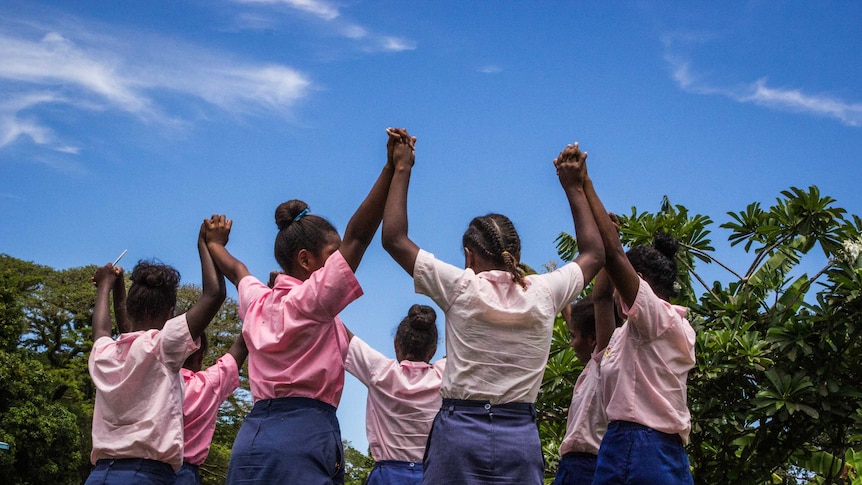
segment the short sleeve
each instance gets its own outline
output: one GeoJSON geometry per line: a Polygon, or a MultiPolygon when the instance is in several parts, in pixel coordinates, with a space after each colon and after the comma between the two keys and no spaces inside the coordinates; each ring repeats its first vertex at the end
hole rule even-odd
{"type": "Polygon", "coordinates": [[[193,353],[198,348],[190,334],[185,313],[167,321],[161,330],[156,335],[154,344],[158,345],[159,351],[160,359],[165,366],[173,372],[179,372],[187,357],[193,353]]]}
{"type": "Polygon", "coordinates": [[[529,276],[531,280],[536,279],[541,280],[549,289],[555,312],[559,312],[568,304],[574,301],[584,288],[585,284],[583,274],[579,265],[575,262],[571,262],[549,273],[529,276]]]}
{"type": "Polygon", "coordinates": [[[350,373],[366,386],[372,385],[371,384],[383,369],[395,361],[388,358],[368,345],[358,337],[354,336],[350,342],[347,357],[344,364],[346,371],[350,373]]]}
{"type": "Polygon", "coordinates": [[[239,372],[237,363],[233,356],[228,353],[218,359],[216,363],[201,372],[207,380],[220,402],[228,398],[239,385],[239,372]]]}
{"type": "Polygon", "coordinates": [[[622,309],[628,320],[630,328],[643,341],[651,341],[662,335],[669,329],[677,327],[682,328],[683,315],[673,305],[657,296],[646,281],[640,278],[638,292],[630,309],[623,303],[622,309]]]}
{"type": "Polygon", "coordinates": [[[438,260],[430,253],[420,249],[414,267],[414,283],[416,292],[428,296],[446,313],[457,297],[461,294],[463,277],[467,270],[462,269],[438,260]]]}
{"type": "Polygon", "coordinates": [[[323,322],[332,320],[349,304],[361,296],[363,292],[352,270],[340,252],[336,250],[326,261],[323,267],[317,270],[297,287],[290,291],[288,297],[297,310],[310,319],[323,322]]]}
{"type": "Polygon", "coordinates": [[[238,298],[238,314],[240,318],[244,320],[249,309],[254,302],[269,294],[272,290],[253,276],[247,275],[241,279],[237,286],[238,298]]]}

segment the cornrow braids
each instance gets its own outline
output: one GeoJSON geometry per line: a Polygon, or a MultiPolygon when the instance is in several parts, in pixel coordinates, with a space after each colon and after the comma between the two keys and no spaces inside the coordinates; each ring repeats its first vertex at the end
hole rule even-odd
{"type": "Polygon", "coordinates": [[[514,226],[509,218],[500,214],[489,214],[485,216],[476,217],[472,220],[462,239],[464,246],[470,248],[491,262],[501,266],[511,273],[515,282],[519,284],[522,288],[526,288],[526,283],[522,266],[519,261],[520,255],[520,238],[514,226]]]}

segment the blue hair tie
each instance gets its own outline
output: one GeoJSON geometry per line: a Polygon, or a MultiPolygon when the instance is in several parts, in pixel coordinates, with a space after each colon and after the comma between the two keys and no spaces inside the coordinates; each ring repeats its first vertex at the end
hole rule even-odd
{"type": "Polygon", "coordinates": [[[297,222],[298,221],[303,217],[309,213],[309,208],[305,208],[296,216],[294,217],[293,222],[297,222]]]}

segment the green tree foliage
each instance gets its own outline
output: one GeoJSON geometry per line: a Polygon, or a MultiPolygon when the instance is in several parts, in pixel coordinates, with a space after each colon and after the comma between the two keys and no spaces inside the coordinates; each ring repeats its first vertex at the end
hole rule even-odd
{"type": "Polygon", "coordinates": [[[343,441],[345,474],[345,485],[363,485],[366,481],[375,463],[371,457],[355,449],[347,440],[343,441]]]}
{"type": "MultiPolygon", "coordinates": [[[[764,208],[758,203],[749,204],[744,211],[729,214],[730,220],[719,227],[729,231],[729,246],[741,246],[752,261],[740,272],[717,260],[709,238],[711,219],[701,215],[689,215],[685,207],[663,201],[659,213],[642,213],[633,208],[631,214],[621,218],[623,243],[628,246],[649,243],[657,230],[671,233],[683,244],[679,256],[681,291],[675,303],[690,307],[689,318],[697,332],[697,365],[689,374],[689,405],[694,423],[688,451],[696,484],[849,483],[858,476],[858,455],[862,440],[862,327],[862,267],[858,258],[862,243],[862,220],[856,216],[848,217],[832,198],[821,195],[816,187],[783,191],[773,206],[764,208]],[[728,275],[726,280],[707,283],[695,264],[716,264],[728,275]],[[809,275],[813,263],[819,261],[816,271],[809,275]]],[[[561,257],[573,255],[572,237],[564,234],[558,240],[561,257]]],[[[542,435],[546,442],[557,438],[553,435],[542,435]]]]}

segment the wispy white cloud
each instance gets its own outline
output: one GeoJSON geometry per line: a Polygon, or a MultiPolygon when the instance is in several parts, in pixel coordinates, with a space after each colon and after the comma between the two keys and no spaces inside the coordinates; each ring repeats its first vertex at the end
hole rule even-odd
{"type": "Polygon", "coordinates": [[[252,4],[282,5],[311,14],[324,20],[332,20],[339,17],[340,13],[337,7],[328,2],[317,0],[233,0],[239,3],[252,4]]]}
{"type": "MultiPolygon", "coordinates": [[[[359,48],[366,52],[397,52],[415,50],[417,46],[415,41],[396,36],[374,33],[366,27],[345,18],[341,11],[335,4],[319,0],[232,0],[238,4],[264,6],[271,9],[279,9],[283,7],[293,11],[300,11],[311,15],[317,19],[324,21],[327,32],[332,32],[339,36],[359,42],[359,48]]],[[[239,15],[243,25],[247,28],[272,29],[273,25],[272,20],[264,21],[262,17],[244,11],[239,15]]]]}
{"type": "Polygon", "coordinates": [[[693,34],[668,34],[662,38],[665,48],[664,58],[670,67],[673,79],[683,91],[706,95],[719,95],[741,103],[750,103],[765,107],[826,117],[835,119],[848,126],[862,126],[862,103],[847,101],[830,95],[805,93],[801,89],[785,88],[769,86],[765,77],[754,81],[731,86],[713,84],[707,75],[694,72],[689,59],[674,48],[681,42],[696,43],[704,42],[710,38],[693,34]]]}
{"type": "Polygon", "coordinates": [[[144,122],[180,126],[185,123],[175,104],[169,106],[157,101],[166,94],[183,103],[203,103],[232,113],[281,112],[309,94],[314,88],[312,81],[301,72],[286,65],[231,61],[226,55],[179,42],[145,34],[116,37],[88,34],[89,26],[70,27],[67,23],[63,29],[28,26],[18,31],[0,33],[0,88],[5,96],[0,102],[0,149],[20,139],[29,139],[34,143],[68,155],[80,154],[81,148],[60,138],[51,127],[51,117],[56,108],[89,111],[114,111],[126,113],[144,122]],[[50,105],[54,110],[41,109],[50,105]]]}
{"type": "Polygon", "coordinates": [[[486,74],[496,74],[502,72],[502,68],[499,66],[490,64],[488,65],[480,66],[477,70],[478,72],[486,74]]]}

